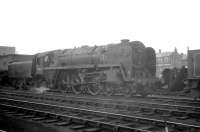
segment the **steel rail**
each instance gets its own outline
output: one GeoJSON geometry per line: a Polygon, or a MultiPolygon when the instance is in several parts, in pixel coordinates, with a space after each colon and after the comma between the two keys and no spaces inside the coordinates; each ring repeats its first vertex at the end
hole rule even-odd
{"type": "Polygon", "coordinates": [[[199,125],[195,125],[183,123],[171,121],[165,120],[154,119],[145,117],[135,116],[130,116],[119,114],[115,114],[107,112],[97,111],[85,109],[70,107],[62,106],[58,105],[54,105],[50,104],[42,103],[27,101],[17,100],[4,98],[0,98],[1,100],[3,99],[8,100],[21,102],[25,103],[38,105],[55,107],[56,108],[69,109],[74,111],[75,110],[82,111],[84,112],[98,114],[98,113],[102,114],[117,117],[115,116],[122,118],[126,118],[131,119],[129,118],[143,120],[156,123],[162,123],[164,126],[164,124],[171,125],[180,126],[193,128],[198,129],[200,129],[200,126],[199,125]]]}
{"type": "Polygon", "coordinates": [[[5,93],[4,91],[4,94],[10,95],[8,94],[15,95],[21,97],[23,96],[29,98],[33,98],[37,99],[40,98],[40,99],[56,101],[60,100],[62,102],[66,102],[63,100],[73,100],[73,102],[78,101],[77,99],[84,100],[91,102],[93,101],[97,102],[97,100],[103,102],[101,103],[110,102],[114,104],[117,104],[126,105],[126,107],[131,106],[137,106],[141,108],[153,109],[156,110],[156,109],[165,111],[169,111],[183,113],[192,114],[196,114],[200,113],[200,107],[188,106],[183,105],[165,104],[151,102],[145,101],[139,101],[131,100],[133,101],[128,100],[118,101],[110,99],[95,98],[77,97],[65,97],[65,99],[57,99],[61,97],[56,98],[56,96],[53,97],[55,98],[48,99],[49,96],[46,98],[47,95],[43,94],[35,94],[35,96],[31,95],[30,96],[26,94],[24,95],[23,93],[22,95],[14,93],[5,93]],[[186,110],[183,110],[184,109],[186,110]]]}

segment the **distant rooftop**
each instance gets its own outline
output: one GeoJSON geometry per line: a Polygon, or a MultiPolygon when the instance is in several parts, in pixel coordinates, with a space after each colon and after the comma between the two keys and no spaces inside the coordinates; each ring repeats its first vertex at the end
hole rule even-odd
{"type": "Polygon", "coordinates": [[[158,53],[156,53],[156,57],[162,57],[169,56],[175,53],[178,53],[177,48],[175,46],[174,51],[166,52],[161,52],[160,48],[158,53]]]}
{"type": "Polygon", "coordinates": [[[16,47],[10,46],[0,46],[0,48],[14,48],[16,47]]]}
{"type": "Polygon", "coordinates": [[[173,54],[175,52],[160,52],[162,53],[158,53],[157,52],[156,57],[160,57],[169,56],[173,54]]]}
{"type": "Polygon", "coordinates": [[[0,55],[4,55],[15,54],[15,47],[4,46],[0,46],[0,55]]]}

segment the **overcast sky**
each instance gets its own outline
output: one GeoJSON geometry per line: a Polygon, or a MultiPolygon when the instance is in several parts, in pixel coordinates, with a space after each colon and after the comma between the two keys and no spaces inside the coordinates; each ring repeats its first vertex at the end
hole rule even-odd
{"type": "Polygon", "coordinates": [[[0,45],[9,46],[15,46],[18,53],[27,54],[31,54],[56,49],[71,48],[83,45],[104,45],[110,43],[117,43],[122,39],[138,40],[143,42],[147,46],[155,48],[157,52],[159,48],[163,51],[170,51],[177,47],[178,51],[185,53],[188,45],[191,49],[200,49],[200,0],[31,0],[0,0],[0,45]]]}

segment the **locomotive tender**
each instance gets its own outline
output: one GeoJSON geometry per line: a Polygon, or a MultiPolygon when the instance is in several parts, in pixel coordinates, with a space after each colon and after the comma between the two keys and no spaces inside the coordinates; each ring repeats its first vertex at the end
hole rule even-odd
{"type": "MultiPolygon", "coordinates": [[[[11,70],[7,70],[9,69],[9,65],[23,61],[32,61],[32,57],[34,56],[30,55],[16,54],[11,54],[9,55],[4,55],[0,56],[0,84],[2,85],[7,84],[10,80],[11,79],[12,79],[12,83],[16,82],[16,80],[19,81],[21,79],[19,75],[18,77],[19,74],[16,74],[14,78],[15,80],[14,82],[12,78],[12,76],[10,76],[8,72],[10,71],[15,72],[16,70],[21,71],[19,70],[23,70],[23,64],[21,68],[20,66],[19,69],[15,69],[17,68],[11,70]]],[[[25,78],[27,77],[26,75],[25,78]]]]}
{"type": "MultiPolygon", "coordinates": [[[[155,75],[156,69],[156,60],[155,53],[154,49],[149,47],[145,47],[144,44],[138,41],[134,41],[130,42],[129,40],[125,39],[118,44],[111,44],[103,46],[93,46],[95,47],[84,46],[77,48],[61,50],[56,50],[48,52],[41,53],[35,54],[32,64],[32,76],[37,79],[40,78],[40,81],[37,81],[37,85],[45,85],[49,88],[53,90],[59,90],[76,94],[104,95],[108,96],[115,95],[131,96],[139,88],[149,87],[152,85],[155,75]]],[[[142,90],[141,94],[144,94],[142,90]]]]}

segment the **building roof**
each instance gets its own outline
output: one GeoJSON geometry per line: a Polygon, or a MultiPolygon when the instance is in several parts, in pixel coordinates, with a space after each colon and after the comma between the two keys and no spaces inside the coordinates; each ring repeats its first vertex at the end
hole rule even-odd
{"type": "Polygon", "coordinates": [[[0,55],[0,58],[4,58],[16,56],[16,57],[21,56],[32,56],[34,55],[21,54],[9,54],[5,55],[0,55]]]}
{"type": "Polygon", "coordinates": [[[0,46],[0,48],[14,48],[16,47],[8,46],[0,46]]]}
{"type": "Polygon", "coordinates": [[[162,53],[158,53],[157,52],[156,57],[163,57],[172,55],[174,52],[163,52],[162,53]]]}
{"type": "Polygon", "coordinates": [[[183,54],[181,56],[182,61],[183,60],[187,60],[187,55],[183,54]]]}

